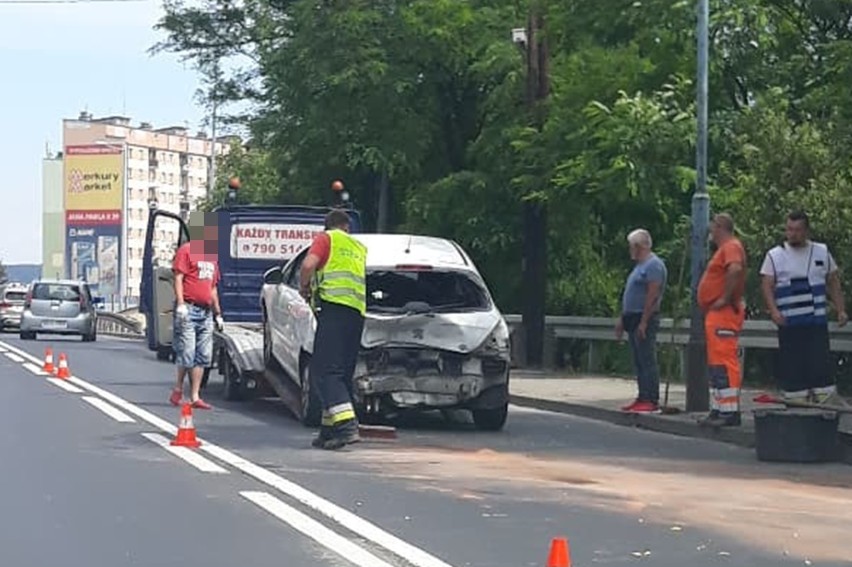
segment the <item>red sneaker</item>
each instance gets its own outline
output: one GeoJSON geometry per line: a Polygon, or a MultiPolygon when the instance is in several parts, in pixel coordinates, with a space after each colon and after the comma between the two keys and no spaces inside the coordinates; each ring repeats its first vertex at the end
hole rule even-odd
{"type": "Polygon", "coordinates": [[[636,403],[630,411],[636,413],[660,413],[660,410],[658,404],[651,402],[645,401],[641,401],[636,403]]]}
{"type": "Polygon", "coordinates": [[[172,405],[177,406],[181,404],[182,398],[182,391],[178,389],[173,389],[171,394],[169,400],[172,405]]]}
{"type": "Polygon", "coordinates": [[[621,410],[627,412],[633,411],[634,407],[641,402],[638,399],[622,407],[621,410]]]}
{"type": "Polygon", "coordinates": [[[213,409],[212,406],[203,400],[199,399],[192,403],[192,407],[198,409],[210,410],[213,409]]]}

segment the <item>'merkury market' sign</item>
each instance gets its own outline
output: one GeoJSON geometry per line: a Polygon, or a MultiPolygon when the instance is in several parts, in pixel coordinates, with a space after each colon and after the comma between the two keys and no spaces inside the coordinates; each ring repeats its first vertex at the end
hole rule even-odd
{"type": "Polygon", "coordinates": [[[92,191],[101,191],[106,192],[114,189],[114,185],[120,181],[121,176],[119,173],[109,172],[103,173],[99,172],[85,173],[80,170],[74,169],[69,174],[69,189],[71,193],[76,194],[84,193],[92,191]]]}

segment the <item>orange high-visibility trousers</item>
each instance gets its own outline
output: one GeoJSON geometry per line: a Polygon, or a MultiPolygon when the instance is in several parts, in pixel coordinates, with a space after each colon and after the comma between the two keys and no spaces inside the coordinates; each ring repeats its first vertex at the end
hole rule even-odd
{"type": "Polygon", "coordinates": [[[742,373],[738,354],[739,336],[743,326],[745,315],[745,306],[740,304],[736,310],[731,306],[726,306],[718,310],[709,310],[705,315],[705,328],[707,348],[707,362],[709,369],[711,409],[724,413],[739,412],[739,399],[742,382],[742,373]]]}

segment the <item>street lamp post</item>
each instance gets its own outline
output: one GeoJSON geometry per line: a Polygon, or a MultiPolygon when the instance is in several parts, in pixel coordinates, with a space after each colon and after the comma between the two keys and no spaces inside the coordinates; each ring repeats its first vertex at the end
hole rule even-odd
{"type": "Polygon", "coordinates": [[[690,334],[687,349],[687,379],[686,412],[707,411],[709,404],[709,397],[706,362],[706,339],[704,333],[704,317],[697,303],[697,288],[707,262],[707,246],[710,200],[707,190],[708,89],[709,29],[709,0],[698,0],[697,13],[697,114],[696,172],[697,176],[696,188],[692,199],[691,216],[691,276],[692,306],[690,334]]]}

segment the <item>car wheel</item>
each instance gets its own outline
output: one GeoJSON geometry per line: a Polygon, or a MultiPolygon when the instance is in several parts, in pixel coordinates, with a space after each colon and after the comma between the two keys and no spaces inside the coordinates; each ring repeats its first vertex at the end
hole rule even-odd
{"type": "Polygon", "coordinates": [[[310,357],[306,354],[302,359],[300,366],[301,406],[300,420],[305,426],[312,427],[320,426],[322,414],[322,408],[318,394],[312,386],[310,376],[310,357]]]}
{"type": "Polygon", "coordinates": [[[271,367],[272,359],[272,342],[270,325],[267,314],[266,308],[264,306],[263,313],[263,355],[264,365],[267,369],[271,367]]]}
{"type": "Polygon", "coordinates": [[[224,399],[228,401],[241,401],[245,399],[245,389],[238,369],[229,356],[224,356],[224,399]]]}
{"type": "Polygon", "coordinates": [[[19,334],[19,338],[22,340],[35,340],[36,338],[36,333],[32,332],[28,332],[22,331],[19,334]]]}
{"type": "Polygon", "coordinates": [[[212,367],[205,367],[202,375],[202,379],[200,383],[200,390],[204,390],[206,387],[208,383],[210,374],[212,369],[212,367]]]}
{"type": "Polygon", "coordinates": [[[497,431],[503,428],[507,419],[508,413],[508,403],[497,408],[483,409],[472,410],[472,414],[473,420],[477,428],[484,431],[497,431]]]}
{"type": "Polygon", "coordinates": [[[161,346],[157,348],[156,355],[158,360],[163,361],[170,361],[173,352],[171,347],[165,347],[161,346]]]}

